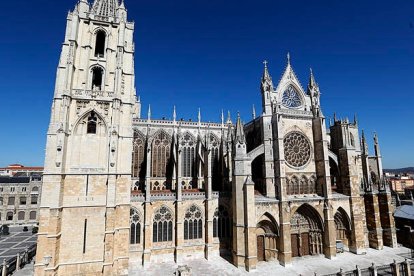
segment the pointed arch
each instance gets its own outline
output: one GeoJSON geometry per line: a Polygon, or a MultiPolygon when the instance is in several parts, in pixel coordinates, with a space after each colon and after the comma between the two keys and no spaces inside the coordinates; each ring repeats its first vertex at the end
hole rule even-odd
{"type": "Polygon", "coordinates": [[[202,239],[203,237],[203,218],[204,216],[201,208],[195,204],[193,204],[186,210],[184,220],[184,240],[202,239]]]}
{"type": "Polygon", "coordinates": [[[133,146],[132,159],[132,177],[135,178],[139,178],[140,180],[144,180],[145,174],[145,155],[146,139],[144,135],[138,130],[134,130],[133,146]]]}
{"type": "MultiPolygon", "coordinates": [[[[196,155],[197,139],[189,132],[187,131],[181,135],[180,134],[179,140],[181,152],[181,176],[185,178],[196,178],[196,155]]],[[[188,184],[183,187],[189,189],[193,188],[191,184],[191,179],[189,182],[187,181],[188,184]]]]}
{"type": "Polygon", "coordinates": [[[141,242],[141,238],[142,220],[142,216],[138,210],[136,208],[132,207],[130,210],[130,244],[140,244],[141,242]]]}
{"type": "Polygon", "coordinates": [[[225,240],[230,239],[231,235],[231,213],[230,213],[228,208],[224,205],[219,205],[219,207],[215,210],[213,218],[213,236],[214,238],[218,238],[221,240],[225,240]]]}
{"type": "Polygon", "coordinates": [[[102,28],[98,28],[96,29],[95,30],[95,51],[94,56],[100,58],[104,58],[105,56],[106,47],[107,43],[107,31],[102,28]]]}
{"type": "Polygon", "coordinates": [[[104,91],[105,89],[105,68],[102,66],[98,64],[95,64],[90,67],[90,86],[91,90],[98,91],[104,91]]]}
{"type": "Polygon", "coordinates": [[[97,110],[90,108],[89,110],[85,111],[75,123],[74,132],[76,135],[95,134],[101,136],[106,136],[107,130],[107,125],[103,117],[97,110]],[[90,130],[95,130],[94,133],[91,133],[90,130]],[[93,127],[90,125],[93,124],[93,127]]]}
{"type": "Polygon", "coordinates": [[[294,213],[291,218],[291,239],[292,253],[293,257],[301,256],[322,254],[323,250],[323,223],[322,219],[317,211],[311,206],[305,203],[298,208],[294,213]]]}
{"type": "Polygon", "coordinates": [[[336,231],[336,240],[341,240],[345,245],[349,246],[351,241],[351,232],[352,226],[351,221],[348,215],[345,210],[341,207],[340,206],[334,216],[335,225],[336,231]]]}
{"type": "Polygon", "coordinates": [[[273,216],[267,212],[262,215],[256,227],[257,252],[258,261],[268,261],[273,259],[277,259],[277,248],[279,232],[278,225],[273,216]]]}
{"type": "Polygon", "coordinates": [[[167,169],[170,164],[171,151],[172,147],[172,141],[171,137],[168,133],[163,130],[159,130],[151,137],[152,159],[151,176],[157,178],[166,178],[168,173],[167,169]]]}
{"type": "Polygon", "coordinates": [[[156,243],[165,242],[169,242],[173,241],[173,213],[170,208],[164,205],[163,205],[157,209],[154,213],[153,222],[153,242],[156,243]]]}

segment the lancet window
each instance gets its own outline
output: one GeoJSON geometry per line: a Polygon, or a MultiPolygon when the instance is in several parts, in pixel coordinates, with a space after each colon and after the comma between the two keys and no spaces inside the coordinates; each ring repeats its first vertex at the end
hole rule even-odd
{"type": "Polygon", "coordinates": [[[213,237],[218,238],[230,238],[231,236],[231,222],[230,215],[228,211],[224,206],[220,205],[215,211],[213,221],[213,237]]]}
{"type": "Polygon", "coordinates": [[[132,208],[130,211],[130,244],[140,244],[141,238],[141,217],[136,209],[132,208]]]}
{"type": "Polygon", "coordinates": [[[187,133],[185,133],[182,138],[181,144],[182,154],[181,152],[182,163],[181,167],[182,169],[182,177],[195,177],[195,166],[196,143],[194,138],[191,134],[187,133]]]}
{"type": "Polygon", "coordinates": [[[203,235],[203,218],[202,213],[199,207],[193,205],[186,211],[185,215],[184,224],[184,239],[187,240],[198,239],[202,239],[203,235]]]}
{"type": "Polygon", "coordinates": [[[170,158],[171,144],[171,140],[169,136],[165,132],[161,132],[156,135],[152,144],[152,177],[166,177],[167,171],[167,167],[169,163],[170,158]]]}
{"type": "Polygon", "coordinates": [[[173,217],[171,212],[167,207],[163,206],[162,207],[158,209],[155,213],[153,224],[153,242],[157,243],[158,242],[165,242],[172,241],[173,225],[173,217]]]}
{"type": "Polygon", "coordinates": [[[96,35],[95,52],[95,57],[98,57],[103,58],[105,54],[105,53],[106,35],[104,31],[100,30],[101,31],[98,31],[96,35]]]}
{"type": "Polygon", "coordinates": [[[145,151],[145,138],[140,134],[136,132],[134,134],[133,150],[132,157],[132,177],[135,178],[139,178],[141,175],[142,170],[144,161],[145,151]]]}
{"type": "Polygon", "coordinates": [[[295,175],[291,176],[293,177],[288,177],[286,181],[287,187],[287,194],[290,195],[295,195],[312,194],[316,193],[316,180],[314,176],[313,176],[309,179],[305,176],[299,177],[295,175]]]}

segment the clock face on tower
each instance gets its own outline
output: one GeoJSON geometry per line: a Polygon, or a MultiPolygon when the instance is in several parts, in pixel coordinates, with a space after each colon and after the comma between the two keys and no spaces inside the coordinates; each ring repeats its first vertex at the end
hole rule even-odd
{"type": "Polygon", "coordinates": [[[289,85],[289,86],[284,92],[282,98],[282,105],[288,108],[298,108],[302,106],[302,101],[298,91],[291,85],[289,85]]]}

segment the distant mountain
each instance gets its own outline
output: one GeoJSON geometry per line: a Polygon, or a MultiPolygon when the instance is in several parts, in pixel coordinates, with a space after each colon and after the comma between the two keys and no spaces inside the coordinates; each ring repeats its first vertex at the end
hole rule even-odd
{"type": "Polygon", "coordinates": [[[405,173],[410,174],[414,174],[414,167],[406,167],[408,168],[391,169],[384,169],[384,172],[394,174],[403,174],[405,173]]]}

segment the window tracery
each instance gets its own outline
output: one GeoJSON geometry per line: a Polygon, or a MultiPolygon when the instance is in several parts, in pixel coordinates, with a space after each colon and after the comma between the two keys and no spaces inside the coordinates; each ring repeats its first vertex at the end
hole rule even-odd
{"type": "Polygon", "coordinates": [[[315,194],[316,192],[316,179],[314,175],[309,178],[309,179],[304,175],[300,176],[294,175],[286,178],[286,184],[287,190],[286,188],[287,195],[296,195],[315,194]]]}
{"type": "Polygon", "coordinates": [[[289,86],[284,92],[282,98],[282,102],[283,106],[290,108],[297,108],[301,106],[302,106],[302,101],[298,91],[291,85],[289,85],[289,86]]]}
{"type": "Polygon", "coordinates": [[[130,244],[140,244],[141,238],[141,217],[136,209],[132,208],[130,211],[130,244]]]}
{"type": "Polygon", "coordinates": [[[218,238],[222,238],[226,239],[231,237],[231,222],[230,215],[228,211],[224,206],[220,205],[215,211],[213,219],[213,237],[218,238]]]}
{"type": "Polygon", "coordinates": [[[299,132],[294,131],[287,134],[284,139],[284,145],[285,159],[288,164],[293,167],[298,168],[302,167],[307,164],[310,160],[311,154],[311,148],[310,143],[306,136],[299,132]]]}
{"type": "Polygon", "coordinates": [[[181,144],[182,154],[182,166],[181,164],[182,172],[182,177],[195,177],[195,169],[194,171],[195,165],[194,167],[195,163],[196,143],[194,137],[190,134],[189,133],[185,133],[182,138],[181,144]]]}
{"type": "Polygon", "coordinates": [[[193,205],[189,208],[188,208],[185,214],[184,223],[184,239],[187,240],[198,239],[202,239],[203,237],[203,219],[202,212],[199,207],[195,206],[197,205],[193,205]]]}
{"type": "Polygon", "coordinates": [[[165,242],[172,241],[173,225],[173,217],[171,212],[167,207],[163,206],[162,207],[158,209],[155,213],[153,223],[153,242],[157,243],[161,242],[165,242]]]}
{"type": "Polygon", "coordinates": [[[144,160],[145,154],[145,139],[142,134],[141,136],[139,133],[135,132],[134,135],[133,151],[132,158],[132,177],[135,178],[139,178],[141,175],[141,170],[143,167],[144,160]]]}
{"type": "Polygon", "coordinates": [[[171,147],[171,140],[169,136],[164,132],[159,132],[155,137],[152,144],[152,177],[157,177],[162,178],[166,177],[167,169],[167,165],[169,164],[171,147]]]}

